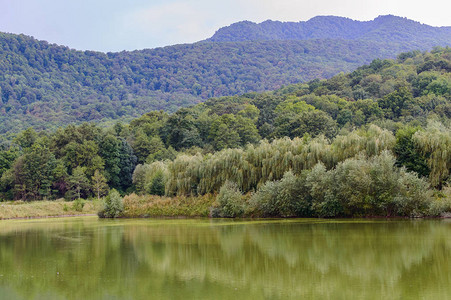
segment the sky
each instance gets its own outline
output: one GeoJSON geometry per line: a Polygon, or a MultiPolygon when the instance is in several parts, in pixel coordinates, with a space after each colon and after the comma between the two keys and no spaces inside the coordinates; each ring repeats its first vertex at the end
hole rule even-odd
{"type": "Polygon", "coordinates": [[[247,20],[255,22],[261,22],[269,19],[283,21],[305,21],[317,15],[335,15],[363,21],[371,20],[380,15],[391,14],[408,18],[433,26],[451,26],[449,14],[451,10],[451,1],[446,0],[277,0],[107,0],[0,0],[0,31],[34,36],[35,38],[81,50],[91,50],[111,52],[159,47],[176,44],[196,42],[211,37],[219,27],[226,26],[238,21],[247,20]]]}

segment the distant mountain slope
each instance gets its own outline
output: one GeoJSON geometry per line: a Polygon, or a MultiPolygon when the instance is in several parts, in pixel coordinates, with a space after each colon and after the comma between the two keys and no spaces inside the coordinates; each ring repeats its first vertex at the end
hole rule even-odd
{"type": "MultiPolygon", "coordinates": [[[[428,49],[437,44],[439,39],[430,31],[439,29],[396,17],[381,17],[372,22],[386,24],[371,31],[371,35],[361,35],[363,39],[350,39],[351,35],[365,27],[368,22],[358,22],[338,17],[317,17],[308,22],[310,33],[306,40],[287,39],[288,33],[283,35],[285,23],[267,22],[268,26],[273,23],[279,27],[279,33],[273,30],[273,40],[215,42],[223,28],[209,41],[129,52],[107,53],[88,51],[78,51],[34,39],[29,36],[0,33],[0,133],[19,131],[31,125],[38,129],[86,121],[104,121],[133,118],[151,110],[164,110],[174,113],[178,108],[201,102],[211,97],[232,95],[277,89],[283,85],[308,81],[317,78],[328,78],[340,72],[348,72],[376,58],[392,58],[401,52],[416,49],[428,49]],[[385,37],[391,33],[392,22],[401,22],[406,25],[393,31],[391,40],[385,37]],[[405,39],[411,33],[416,32],[416,39],[405,39]]],[[[451,45],[451,34],[441,35],[440,46],[451,45]]]]}
{"type": "Polygon", "coordinates": [[[420,48],[429,48],[439,45],[450,45],[451,41],[451,27],[434,27],[404,18],[389,15],[384,16],[380,16],[371,21],[355,21],[348,18],[329,16],[321,16],[315,17],[305,22],[287,22],[273,21],[269,20],[258,24],[248,21],[239,22],[220,29],[207,41],[214,41],[214,42],[280,40],[332,39],[365,40],[392,42],[400,43],[407,42],[420,48]]]}

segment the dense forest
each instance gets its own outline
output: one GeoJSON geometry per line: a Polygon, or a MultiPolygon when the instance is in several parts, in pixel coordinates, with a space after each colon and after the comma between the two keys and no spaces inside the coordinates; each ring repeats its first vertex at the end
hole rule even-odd
{"type": "Polygon", "coordinates": [[[387,16],[362,24],[342,18],[332,17],[315,18],[306,23],[301,31],[292,29],[299,25],[288,23],[268,22],[258,25],[271,37],[242,41],[238,38],[219,38],[221,32],[227,31],[229,35],[240,35],[253,36],[247,29],[241,32],[243,26],[234,25],[218,31],[212,39],[196,43],[129,52],[107,53],[88,51],[79,51],[37,40],[27,36],[0,33],[0,133],[16,133],[32,125],[36,130],[55,128],[69,123],[80,124],[85,121],[103,122],[111,125],[118,120],[126,122],[151,110],[163,110],[170,113],[213,97],[239,95],[246,93],[272,90],[288,85],[324,78],[329,78],[342,71],[349,72],[361,65],[379,57],[392,58],[401,51],[428,50],[437,45],[446,46],[451,44],[449,28],[435,28],[405,19],[387,16]],[[364,28],[358,35],[355,28],[364,28]],[[295,34],[296,30],[304,34],[295,34]]]}
{"type": "Polygon", "coordinates": [[[340,74],[327,80],[314,80],[307,83],[287,86],[272,92],[215,98],[188,108],[183,108],[172,114],[161,111],[149,112],[127,124],[119,123],[103,129],[92,123],[62,127],[54,131],[36,131],[30,128],[3,142],[0,153],[0,190],[2,199],[36,200],[41,199],[103,197],[111,187],[124,194],[187,195],[219,194],[212,215],[227,217],[243,215],[266,216],[320,216],[324,217],[370,215],[407,216],[436,215],[451,211],[451,48],[437,48],[430,52],[415,51],[401,54],[394,60],[376,60],[346,75],[340,74]]]}
{"type": "Polygon", "coordinates": [[[421,48],[427,45],[431,47],[435,45],[448,45],[451,32],[451,27],[433,27],[408,19],[391,15],[385,15],[378,17],[371,21],[356,21],[348,18],[332,16],[318,16],[304,22],[284,22],[267,20],[259,24],[248,21],[238,22],[226,27],[221,28],[208,40],[217,42],[232,41],[253,41],[276,40],[292,40],[325,39],[363,40],[384,41],[399,43],[407,42],[421,48]]]}

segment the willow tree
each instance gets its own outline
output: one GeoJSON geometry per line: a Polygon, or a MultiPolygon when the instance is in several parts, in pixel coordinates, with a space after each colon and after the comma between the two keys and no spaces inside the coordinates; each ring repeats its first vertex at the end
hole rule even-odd
{"type": "Polygon", "coordinates": [[[449,176],[451,167],[451,128],[448,127],[438,122],[432,122],[428,124],[427,129],[416,132],[413,138],[416,146],[427,157],[427,163],[431,171],[430,174],[430,179],[431,185],[441,188],[443,183],[449,176]]]}
{"type": "Polygon", "coordinates": [[[197,194],[197,188],[199,181],[199,169],[204,158],[201,154],[198,154],[193,156],[187,155],[182,155],[178,156],[175,160],[168,164],[168,175],[166,185],[166,194],[168,195],[181,194],[179,195],[197,194]]]}
{"type": "Polygon", "coordinates": [[[245,159],[244,151],[241,149],[225,149],[209,157],[203,162],[198,170],[199,182],[199,186],[198,190],[201,194],[218,191],[223,184],[228,180],[235,182],[241,189],[249,190],[247,184],[252,181],[251,177],[249,173],[250,169],[248,164],[245,159]]]}
{"type": "Polygon", "coordinates": [[[359,129],[343,136],[337,136],[332,145],[334,158],[336,163],[355,156],[360,153],[367,155],[368,157],[378,155],[385,150],[392,150],[395,144],[396,140],[393,134],[389,131],[381,128],[375,125],[370,125],[368,129],[359,129]]]}

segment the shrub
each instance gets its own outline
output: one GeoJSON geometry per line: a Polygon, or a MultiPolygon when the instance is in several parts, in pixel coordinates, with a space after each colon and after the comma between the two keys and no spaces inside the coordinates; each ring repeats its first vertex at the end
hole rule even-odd
{"type": "Polygon", "coordinates": [[[306,176],[307,172],[303,172],[300,176],[295,176],[291,171],[287,171],[284,175],[279,184],[279,191],[277,197],[277,204],[279,208],[280,216],[287,217],[293,216],[302,217],[308,217],[312,215],[311,204],[312,206],[311,196],[306,186],[306,176]]]}
{"type": "Polygon", "coordinates": [[[311,198],[305,183],[305,174],[298,177],[294,175],[291,171],[287,171],[280,181],[268,182],[259,189],[252,197],[250,202],[254,209],[254,213],[261,216],[284,217],[295,217],[293,216],[304,217],[311,216],[311,198]]]}
{"type": "Polygon", "coordinates": [[[230,218],[243,216],[244,210],[244,204],[242,200],[242,194],[238,187],[236,183],[228,181],[227,180],[221,188],[216,200],[217,206],[212,209],[212,217],[226,217],[230,218]]]}
{"type": "Polygon", "coordinates": [[[118,191],[114,189],[112,189],[109,193],[107,197],[105,199],[104,205],[102,210],[98,212],[98,216],[102,218],[115,218],[120,216],[124,209],[123,201],[118,191]]]}
{"type": "Polygon", "coordinates": [[[451,198],[441,198],[443,199],[438,199],[432,202],[429,207],[428,212],[427,211],[428,216],[435,217],[448,216],[451,212],[451,198]]]}
{"type": "Polygon", "coordinates": [[[76,211],[80,212],[82,211],[85,204],[85,201],[84,200],[79,198],[79,199],[74,200],[72,204],[72,208],[76,211]]]}
{"type": "Polygon", "coordinates": [[[419,178],[417,174],[408,172],[401,170],[399,179],[398,180],[398,194],[395,199],[396,207],[396,215],[418,217],[428,213],[428,210],[432,204],[432,193],[429,185],[424,178],[419,178]]]}
{"type": "Polygon", "coordinates": [[[310,171],[306,173],[305,183],[312,200],[312,215],[320,217],[336,217],[344,215],[344,205],[339,199],[337,192],[338,187],[334,180],[332,171],[327,171],[325,167],[322,163],[319,163],[310,171]]]}
{"type": "Polygon", "coordinates": [[[273,217],[278,216],[279,213],[277,205],[277,195],[279,191],[279,183],[272,181],[268,181],[254,194],[252,196],[250,200],[250,205],[254,212],[257,216],[268,217],[273,217]]]}
{"type": "Polygon", "coordinates": [[[431,202],[429,206],[428,212],[428,216],[434,216],[439,217],[437,216],[449,217],[451,214],[451,186],[449,183],[436,195],[436,199],[432,201],[431,202]]]}

